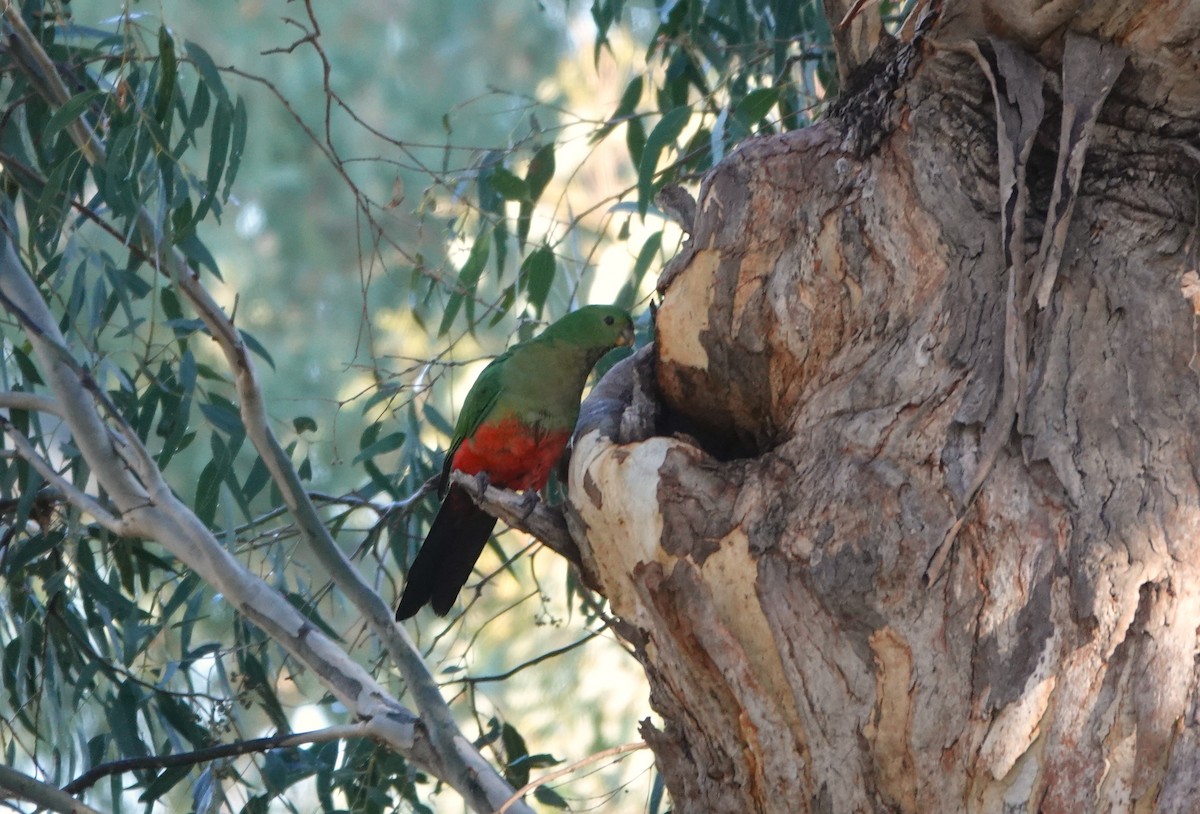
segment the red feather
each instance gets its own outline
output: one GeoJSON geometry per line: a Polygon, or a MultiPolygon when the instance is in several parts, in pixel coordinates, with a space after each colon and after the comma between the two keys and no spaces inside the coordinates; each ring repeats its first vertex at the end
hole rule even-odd
{"type": "Polygon", "coordinates": [[[497,422],[485,423],[479,426],[472,437],[464,440],[453,458],[452,469],[473,475],[486,472],[492,485],[515,490],[540,489],[546,485],[550,474],[562,456],[570,436],[570,430],[547,431],[525,425],[514,417],[497,422]]]}

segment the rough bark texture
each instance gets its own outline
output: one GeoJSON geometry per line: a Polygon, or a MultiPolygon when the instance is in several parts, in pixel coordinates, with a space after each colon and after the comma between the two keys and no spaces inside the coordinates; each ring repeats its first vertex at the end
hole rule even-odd
{"type": "Polygon", "coordinates": [[[1195,270],[1200,151],[1200,4],[1177,2],[1061,4],[947,3],[941,23],[866,140],[853,103],[810,130],[749,142],[704,180],[690,244],[667,274],[654,360],[663,413],[658,435],[635,440],[595,423],[578,439],[571,474],[572,523],[588,573],[624,621],[649,676],[662,727],[644,725],[679,812],[1195,812],[1200,798],[1200,342],[1185,273],[1195,270]]]}

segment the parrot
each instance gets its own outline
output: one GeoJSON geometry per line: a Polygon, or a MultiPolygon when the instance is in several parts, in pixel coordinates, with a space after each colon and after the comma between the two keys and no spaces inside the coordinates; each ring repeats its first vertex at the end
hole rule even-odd
{"type": "Polygon", "coordinates": [[[535,499],[564,453],[578,418],[582,393],[593,366],[612,348],[634,345],[634,327],[630,313],[616,306],[588,305],[566,315],[531,339],[515,345],[490,363],[474,382],[463,404],[437,485],[442,503],[411,567],[395,614],[398,622],[412,617],[428,603],[439,617],[448,614],[498,521],[479,507],[464,487],[450,481],[450,472],[459,471],[476,476],[481,491],[488,484],[524,492],[535,499]]]}

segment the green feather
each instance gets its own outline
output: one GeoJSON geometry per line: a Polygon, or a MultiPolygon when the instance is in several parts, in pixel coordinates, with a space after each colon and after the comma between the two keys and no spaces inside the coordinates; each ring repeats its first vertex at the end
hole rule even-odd
{"type": "Polygon", "coordinates": [[[578,309],[552,324],[536,337],[514,346],[491,362],[478,377],[465,399],[443,467],[441,489],[445,490],[454,455],[461,444],[489,422],[516,417],[523,425],[549,430],[573,429],[578,416],[580,395],[592,368],[603,355],[618,345],[633,345],[633,322],[628,312],[614,306],[594,305],[578,309]]]}

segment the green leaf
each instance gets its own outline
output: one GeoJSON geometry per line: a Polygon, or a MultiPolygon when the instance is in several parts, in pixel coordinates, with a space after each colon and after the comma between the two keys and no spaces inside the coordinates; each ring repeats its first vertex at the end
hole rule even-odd
{"type": "Polygon", "coordinates": [[[527,169],[525,182],[528,186],[530,199],[535,202],[539,199],[555,173],[555,144],[551,142],[540,148],[531,159],[527,169]]]}
{"type": "Polygon", "coordinates": [[[196,211],[195,220],[200,221],[206,216],[216,197],[227,162],[233,127],[233,107],[226,100],[217,105],[210,131],[210,144],[204,194],[196,211]]]}
{"type": "Polygon", "coordinates": [[[242,493],[246,501],[252,501],[270,481],[270,473],[261,457],[256,458],[241,488],[242,493]]]}
{"type": "Polygon", "coordinates": [[[171,107],[177,84],[177,60],[174,44],[174,40],[166,27],[160,25],[158,37],[160,67],[156,95],[155,117],[162,127],[168,128],[171,118],[171,107]]]}
{"type": "Polygon", "coordinates": [[[405,392],[405,388],[395,384],[384,384],[379,386],[378,391],[365,401],[361,410],[361,414],[366,414],[377,405],[381,403],[395,398],[402,393],[405,392]]]}
{"type": "Polygon", "coordinates": [[[199,718],[191,706],[166,693],[159,693],[156,699],[158,709],[164,719],[178,732],[182,735],[196,748],[203,748],[212,745],[213,738],[208,729],[202,726],[199,718]]]}
{"type": "Polygon", "coordinates": [[[522,201],[530,199],[530,186],[523,180],[515,175],[503,166],[496,166],[492,171],[490,179],[491,183],[495,189],[504,199],[512,201],[522,201]]]}
{"type": "Polygon", "coordinates": [[[207,526],[212,526],[214,520],[220,492],[220,486],[225,478],[225,473],[230,463],[226,460],[212,459],[203,468],[198,478],[194,502],[194,507],[197,517],[207,526]]]}
{"type": "Polygon", "coordinates": [[[661,774],[655,771],[654,780],[652,786],[648,804],[648,814],[659,814],[659,807],[661,806],[665,790],[665,784],[661,774]]]}
{"type": "Polygon", "coordinates": [[[635,118],[629,120],[626,125],[626,145],[632,163],[635,169],[640,165],[644,151],[646,140],[646,132],[641,119],[635,118]]]}
{"type": "Polygon", "coordinates": [[[525,182],[529,190],[529,197],[521,202],[518,217],[517,237],[519,246],[523,249],[528,237],[531,226],[534,205],[541,196],[554,174],[555,166],[554,143],[549,143],[538,150],[532,158],[527,169],[525,182]]]}
{"type": "Polygon", "coordinates": [[[772,87],[757,89],[746,95],[737,106],[736,112],[748,128],[752,128],[758,122],[765,117],[778,100],[777,88],[772,87]]]}
{"type": "Polygon", "coordinates": [[[270,801],[274,795],[269,793],[256,795],[250,798],[240,811],[239,814],[268,814],[270,807],[270,801]]]}
{"type": "MultiPolygon", "coordinates": [[[[497,281],[503,279],[509,244],[508,218],[500,218],[492,228],[495,263],[497,281]]],[[[499,314],[492,319],[498,318],[506,310],[502,304],[499,314]]]]}
{"type": "Polygon", "coordinates": [[[318,613],[313,599],[293,592],[285,592],[284,596],[301,614],[333,641],[342,642],[342,638],[336,632],[318,613]]]}
{"type": "Polygon", "coordinates": [[[317,432],[318,428],[317,422],[312,418],[308,416],[298,416],[293,419],[293,425],[294,431],[298,434],[308,431],[317,432]]]}
{"type": "Polygon", "coordinates": [[[161,619],[165,622],[169,621],[173,615],[191,596],[200,583],[200,579],[194,572],[190,572],[174,583],[176,587],[170,598],[162,608],[161,619]]]}
{"type": "MultiPolygon", "coordinates": [[[[176,245],[184,254],[195,269],[201,266],[207,267],[217,279],[222,279],[219,268],[214,257],[197,235],[192,231],[182,239],[177,241],[176,245]]],[[[205,201],[212,200],[206,196],[205,201]]],[[[204,201],[200,206],[205,206],[204,201]]]]}
{"type": "Polygon", "coordinates": [[[525,246],[531,226],[534,204],[529,200],[525,200],[520,203],[517,222],[517,230],[518,246],[522,251],[525,246]]]}
{"type": "Polygon", "coordinates": [[[537,801],[543,804],[557,809],[564,810],[569,809],[569,803],[560,795],[548,786],[538,786],[534,792],[534,796],[537,801]]]}
{"type": "Polygon", "coordinates": [[[479,279],[485,267],[490,252],[491,234],[489,230],[483,230],[478,234],[469,254],[456,280],[456,289],[449,300],[438,331],[438,337],[443,336],[447,333],[464,301],[468,301],[468,323],[473,312],[474,296],[479,279]]]}
{"type": "Polygon", "coordinates": [[[264,709],[271,721],[281,734],[291,732],[288,719],[274,691],[274,684],[269,679],[262,663],[254,654],[247,652],[239,660],[239,664],[245,677],[247,685],[256,691],[263,704],[264,709]]]}
{"type": "Polygon", "coordinates": [[[363,467],[370,479],[372,484],[381,492],[388,495],[394,500],[399,499],[399,496],[386,475],[370,460],[363,461],[363,467]]]}
{"type": "Polygon", "coordinates": [[[360,451],[352,461],[352,465],[356,465],[365,460],[396,450],[402,446],[406,438],[405,432],[393,432],[371,443],[360,451]]]}
{"type": "Polygon", "coordinates": [[[556,259],[552,250],[546,246],[541,246],[527,256],[521,267],[521,276],[528,300],[540,319],[547,298],[556,274],[556,259]]]}
{"type": "Polygon", "coordinates": [[[127,594],[132,594],[134,590],[134,571],[131,550],[131,542],[126,539],[118,539],[112,549],[112,556],[119,575],[121,584],[127,594]]]}
{"type": "MultiPolygon", "coordinates": [[[[713,165],[712,150],[712,135],[707,128],[700,127],[692,134],[683,150],[683,161],[682,170],[691,173],[701,174],[713,165]]],[[[763,123],[760,132],[768,131],[772,126],[768,123],[763,123]]]]}
{"type": "Polygon", "coordinates": [[[179,299],[173,289],[163,287],[160,291],[160,302],[163,308],[164,314],[168,319],[175,320],[179,320],[183,319],[183,311],[179,299]]]}
{"type": "Polygon", "coordinates": [[[382,429],[382,424],[376,423],[367,426],[360,435],[359,450],[365,449],[374,443],[382,429]]]}
{"type": "Polygon", "coordinates": [[[199,71],[203,82],[208,87],[209,91],[225,104],[229,105],[229,97],[218,70],[210,55],[202,47],[190,41],[185,41],[185,51],[199,71]]]}
{"type": "Polygon", "coordinates": [[[248,128],[248,119],[246,107],[243,99],[239,97],[234,106],[232,128],[229,151],[228,164],[225,176],[225,183],[222,192],[222,199],[228,201],[230,194],[231,188],[236,178],[244,152],[248,128]]]}
{"type": "Polygon", "coordinates": [[[528,750],[524,739],[516,729],[506,721],[501,727],[501,738],[506,759],[505,778],[514,787],[522,787],[528,783],[530,767],[524,759],[528,757],[528,750]]]}
{"type": "MultiPolygon", "coordinates": [[[[23,572],[28,565],[56,547],[62,542],[49,535],[35,535],[30,537],[17,537],[10,545],[3,560],[0,560],[3,569],[0,573],[17,577],[23,572]]],[[[18,519],[23,519],[18,512],[18,519]]]]}
{"type": "Polygon", "coordinates": [[[454,433],[454,425],[433,405],[431,401],[426,401],[422,413],[424,420],[430,424],[439,432],[448,437],[452,437],[454,433]]]}
{"type": "Polygon", "coordinates": [[[50,143],[54,136],[75,121],[97,100],[104,96],[103,92],[96,90],[90,90],[76,95],[67,100],[53,115],[47,123],[40,136],[44,143],[50,143]]]}
{"type": "Polygon", "coordinates": [[[604,138],[620,123],[633,113],[643,94],[644,80],[643,76],[639,74],[630,81],[623,92],[617,107],[607,123],[596,132],[591,138],[591,143],[596,143],[604,138]]]}
{"type": "Polygon", "coordinates": [[[664,115],[648,136],[638,168],[638,198],[639,214],[644,215],[653,196],[657,166],[662,153],[667,146],[675,142],[690,118],[691,110],[687,107],[677,107],[664,115]]]}
{"type": "Polygon", "coordinates": [[[85,594],[88,600],[105,608],[111,617],[123,619],[131,617],[136,609],[136,605],[98,576],[94,570],[88,571],[81,570],[79,576],[81,593],[85,594]]]}
{"type": "Polygon", "coordinates": [[[230,402],[214,394],[210,397],[211,402],[199,405],[201,412],[213,427],[231,436],[244,434],[244,430],[237,410],[230,402]]]}
{"type": "Polygon", "coordinates": [[[106,719],[116,741],[122,757],[144,757],[150,752],[141,739],[138,729],[137,714],[143,702],[130,680],[121,684],[112,704],[106,709],[106,719]]]}
{"type": "Polygon", "coordinates": [[[204,83],[199,83],[193,96],[192,104],[186,120],[184,129],[174,152],[176,159],[180,158],[188,147],[189,142],[195,147],[195,132],[204,125],[212,106],[212,95],[204,83]]]}
{"type": "Polygon", "coordinates": [[[640,250],[631,273],[631,281],[635,287],[640,284],[651,264],[657,257],[661,248],[662,236],[663,231],[659,230],[648,237],[640,250]]]}
{"type": "Polygon", "coordinates": [[[176,766],[165,770],[153,780],[139,798],[139,802],[152,802],[156,800],[188,776],[193,766],[187,765],[185,766],[176,766]]]}
{"type": "Polygon", "coordinates": [[[264,346],[251,334],[244,330],[239,329],[239,334],[246,347],[253,353],[265,361],[272,370],[276,369],[273,358],[264,346]]]}

